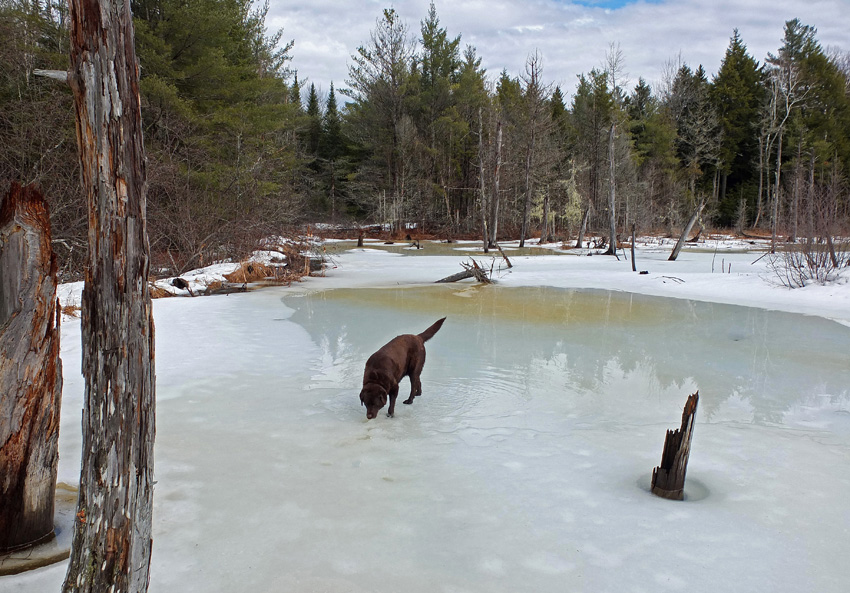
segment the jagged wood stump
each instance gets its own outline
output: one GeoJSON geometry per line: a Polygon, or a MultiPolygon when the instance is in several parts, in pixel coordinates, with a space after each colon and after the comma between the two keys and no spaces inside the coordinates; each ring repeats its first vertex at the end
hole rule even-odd
{"type": "Polygon", "coordinates": [[[689,396],[683,411],[681,428],[674,431],[667,430],[663,452],[661,465],[653,470],[651,486],[652,493],[664,498],[675,500],[683,500],[684,486],[695,417],[699,396],[698,391],[689,396]]]}
{"type": "Polygon", "coordinates": [[[52,538],[54,531],[54,507],[58,454],[58,441],[62,380],[61,362],[59,356],[59,333],[60,311],[56,297],[57,264],[52,251],[48,207],[41,194],[31,186],[23,187],[14,182],[7,197],[0,196],[0,552],[18,549],[52,538]]]}

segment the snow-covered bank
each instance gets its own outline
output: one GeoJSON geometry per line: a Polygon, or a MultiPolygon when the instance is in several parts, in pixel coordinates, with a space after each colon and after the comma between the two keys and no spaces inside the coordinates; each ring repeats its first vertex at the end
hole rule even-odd
{"type": "MultiPolygon", "coordinates": [[[[845,559],[850,550],[850,328],[820,318],[850,321],[848,284],[792,290],[765,283],[759,253],[683,252],[678,262],[665,262],[669,250],[639,249],[636,274],[628,261],[573,255],[512,256],[515,267],[493,288],[464,283],[435,287],[429,283],[459,270],[467,255],[421,255],[390,254],[375,246],[334,256],[334,268],[291,287],[214,297],[155,300],[158,407],[152,593],[259,591],[336,592],[693,591],[844,592],[850,575],[845,559]],[[421,399],[396,411],[396,418],[367,421],[357,397],[366,357],[393,335],[423,329],[448,310],[449,320],[428,346],[421,399]],[[686,395],[699,388],[701,394],[685,503],[657,499],[647,492],[651,468],[659,463],[665,429],[677,427],[686,395]],[[626,292],[581,294],[544,290],[540,286],[612,289],[626,292]],[[752,305],[806,316],[714,305],[709,301],[752,305]],[[678,298],[674,301],[631,296],[628,292],[678,298]]],[[[78,481],[81,404],[79,320],[63,320],[64,402],[60,440],[60,481],[78,481]]],[[[64,565],[0,579],[2,593],[59,591],[64,565]]]]}

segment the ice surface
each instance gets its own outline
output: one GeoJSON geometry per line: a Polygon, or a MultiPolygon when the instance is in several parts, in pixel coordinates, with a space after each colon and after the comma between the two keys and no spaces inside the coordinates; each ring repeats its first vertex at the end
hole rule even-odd
{"type": "MultiPolygon", "coordinates": [[[[846,293],[832,287],[790,291],[766,285],[758,273],[710,274],[711,254],[682,254],[685,261],[668,264],[639,253],[650,278],[630,274],[630,264],[605,257],[521,256],[496,287],[422,285],[456,271],[464,256],[404,256],[367,248],[336,256],[337,270],[298,286],[237,295],[156,301],[157,428],[154,545],[150,591],[425,592],[696,591],[844,592],[850,575],[846,559],[850,546],[850,328],[825,317],[602,290],[615,287],[653,294],[730,302],[767,301],[769,307],[845,319],[846,293]],[[397,405],[396,417],[367,421],[357,397],[366,357],[395,334],[420,331],[445,314],[448,322],[428,344],[422,395],[412,406],[397,405]],[[701,394],[684,502],[664,501],[648,493],[649,475],[660,460],[665,430],[678,426],[686,396],[698,388],[701,394]],[[598,290],[567,290],[576,284],[598,290]]],[[[67,318],[62,325],[65,383],[60,452],[60,479],[78,481],[82,381],[79,377],[79,322],[67,318]]],[[[0,591],[59,591],[64,565],[0,580],[0,591]]],[[[742,269],[756,257],[726,253],[742,269]]]]}

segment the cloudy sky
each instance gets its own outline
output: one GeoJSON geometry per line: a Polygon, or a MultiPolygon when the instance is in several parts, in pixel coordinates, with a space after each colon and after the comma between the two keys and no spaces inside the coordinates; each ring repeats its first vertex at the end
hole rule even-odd
{"type": "MultiPolygon", "coordinates": [[[[522,73],[527,57],[536,50],[542,54],[543,78],[560,86],[568,96],[575,89],[576,75],[602,65],[611,43],[619,43],[631,87],[640,75],[655,85],[661,80],[665,64],[680,58],[695,69],[701,63],[710,74],[715,73],[736,27],[752,56],[761,61],[780,46],[785,21],[795,18],[818,29],[817,37],[823,47],[836,46],[850,52],[850,0],[434,0],[441,23],[452,37],[461,35],[461,45],[474,45],[491,78],[505,68],[514,77],[522,73]]],[[[344,87],[351,56],[359,45],[366,44],[384,8],[394,7],[415,37],[420,38],[420,24],[427,14],[430,0],[271,0],[267,24],[270,32],[283,28],[284,39],[294,39],[293,64],[300,76],[326,92],[332,80],[336,88],[344,87]]]]}

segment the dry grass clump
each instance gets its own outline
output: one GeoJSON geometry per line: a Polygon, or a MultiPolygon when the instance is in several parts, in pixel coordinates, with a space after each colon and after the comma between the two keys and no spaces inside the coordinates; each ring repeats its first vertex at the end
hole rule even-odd
{"type": "Polygon", "coordinates": [[[77,305],[69,304],[61,307],[61,314],[72,317],[79,317],[81,311],[81,307],[77,305]]]}
{"type": "Polygon", "coordinates": [[[235,283],[251,283],[266,280],[277,280],[282,271],[282,266],[276,266],[254,261],[246,261],[241,263],[235,271],[224,276],[228,282],[235,283]]]}

